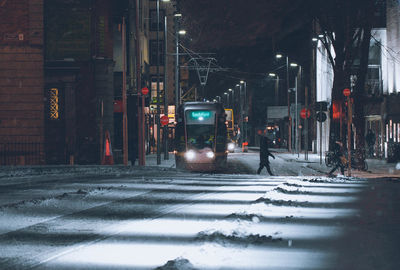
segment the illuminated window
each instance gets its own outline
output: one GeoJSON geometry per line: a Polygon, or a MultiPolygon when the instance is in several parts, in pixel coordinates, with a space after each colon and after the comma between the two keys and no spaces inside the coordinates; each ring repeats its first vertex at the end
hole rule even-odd
{"type": "Polygon", "coordinates": [[[59,92],[58,88],[51,88],[49,92],[49,115],[51,120],[58,120],[59,118],[59,92]]]}

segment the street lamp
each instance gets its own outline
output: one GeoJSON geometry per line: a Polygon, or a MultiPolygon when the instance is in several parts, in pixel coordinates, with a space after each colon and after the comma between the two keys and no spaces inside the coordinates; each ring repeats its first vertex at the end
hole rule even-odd
{"type": "MultiPolygon", "coordinates": [[[[246,123],[246,127],[244,123],[247,121],[244,121],[248,114],[247,105],[247,85],[245,81],[241,80],[240,83],[240,127],[241,131],[242,143],[247,142],[247,125],[246,123]],[[242,91],[242,85],[243,87],[243,94],[242,91]]],[[[242,150],[245,151],[245,149],[246,148],[242,147],[242,150]]]]}
{"type": "Polygon", "coordinates": [[[226,92],[224,92],[224,94],[226,97],[226,101],[227,101],[226,105],[229,109],[229,104],[230,106],[229,101],[229,94],[226,92]]]}
{"type": "MultiPolygon", "coordinates": [[[[157,81],[157,115],[156,119],[157,125],[157,165],[161,165],[161,143],[160,136],[161,138],[160,125],[160,113],[161,115],[160,106],[160,71],[159,73],[160,67],[160,46],[159,42],[160,20],[160,0],[157,0],[157,29],[156,33],[157,51],[157,63],[156,67],[157,81]]],[[[164,84],[164,96],[166,92],[166,88],[164,84]]],[[[171,0],[162,0],[162,2],[168,2],[171,0]]],[[[163,64],[166,65],[166,63],[163,64]]]]}
{"type": "Polygon", "coordinates": [[[302,71],[302,67],[296,63],[290,63],[290,66],[293,67],[299,67],[298,76],[296,76],[295,81],[295,115],[294,113],[296,126],[295,130],[295,146],[296,152],[299,156],[299,146],[300,142],[299,126],[298,104],[298,78],[299,76],[301,80],[302,71]]]}
{"type": "Polygon", "coordinates": [[[268,73],[269,77],[273,77],[274,79],[276,76],[275,87],[275,106],[278,106],[279,104],[279,96],[278,98],[279,90],[279,75],[278,75],[274,73],[268,73]]]}
{"type": "Polygon", "coordinates": [[[227,93],[232,93],[232,104],[231,102],[232,108],[230,109],[234,109],[235,104],[234,95],[234,90],[231,88],[228,89],[229,92],[227,93]]]}
{"type": "Polygon", "coordinates": [[[182,18],[182,14],[178,13],[176,13],[175,15],[174,13],[175,27],[175,112],[177,115],[178,107],[181,102],[181,96],[179,80],[180,74],[179,51],[179,36],[181,35],[185,35],[187,31],[180,29],[180,19],[182,18]]]}
{"type": "MultiPolygon", "coordinates": [[[[290,113],[290,104],[289,85],[289,60],[287,55],[286,58],[286,81],[287,97],[288,115],[288,151],[291,152],[291,129],[292,121],[290,113]]],[[[276,58],[279,59],[280,59],[284,56],[281,54],[276,54],[276,58]]]]}

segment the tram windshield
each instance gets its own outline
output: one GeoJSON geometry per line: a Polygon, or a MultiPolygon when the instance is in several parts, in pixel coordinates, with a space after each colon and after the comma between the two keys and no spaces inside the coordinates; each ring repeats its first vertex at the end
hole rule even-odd
{"type": "Polygon", "coordinates": [[[190,148],[202,149],[207,148],[213,148],[214,143],[215,131],[215,112],[206,110],[188,110],[185,112],[186,116],[186,121],[187,141],[190,148]]]}

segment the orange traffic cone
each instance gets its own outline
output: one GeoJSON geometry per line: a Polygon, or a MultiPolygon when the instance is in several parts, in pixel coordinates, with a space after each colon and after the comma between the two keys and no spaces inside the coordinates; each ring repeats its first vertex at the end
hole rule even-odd
{"type": "Polygon", "coordinates": [[[242,152],[248,152],[248,142],[243,142],[242,145],[242,152]]]}
{"type": "Polygon", "coordinates": [[[111,144],[109,131],[106,131],[105,134],[104,153],[103,151],[102,165],[113,165],[114,163],[112,149],[111,144]]]}

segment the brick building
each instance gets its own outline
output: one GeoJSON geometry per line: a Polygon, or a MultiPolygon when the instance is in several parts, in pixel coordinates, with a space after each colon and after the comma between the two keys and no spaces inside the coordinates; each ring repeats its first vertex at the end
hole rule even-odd
{"type": "Polygon", "coordinates": [[[44,136],[45,138],[43,91],[44,84],[43,45],[43,0],[13,0],[13,1],[0,1],[0,156],[0,165],[25,164],[39,164],[44,162],[44,136]]]}

